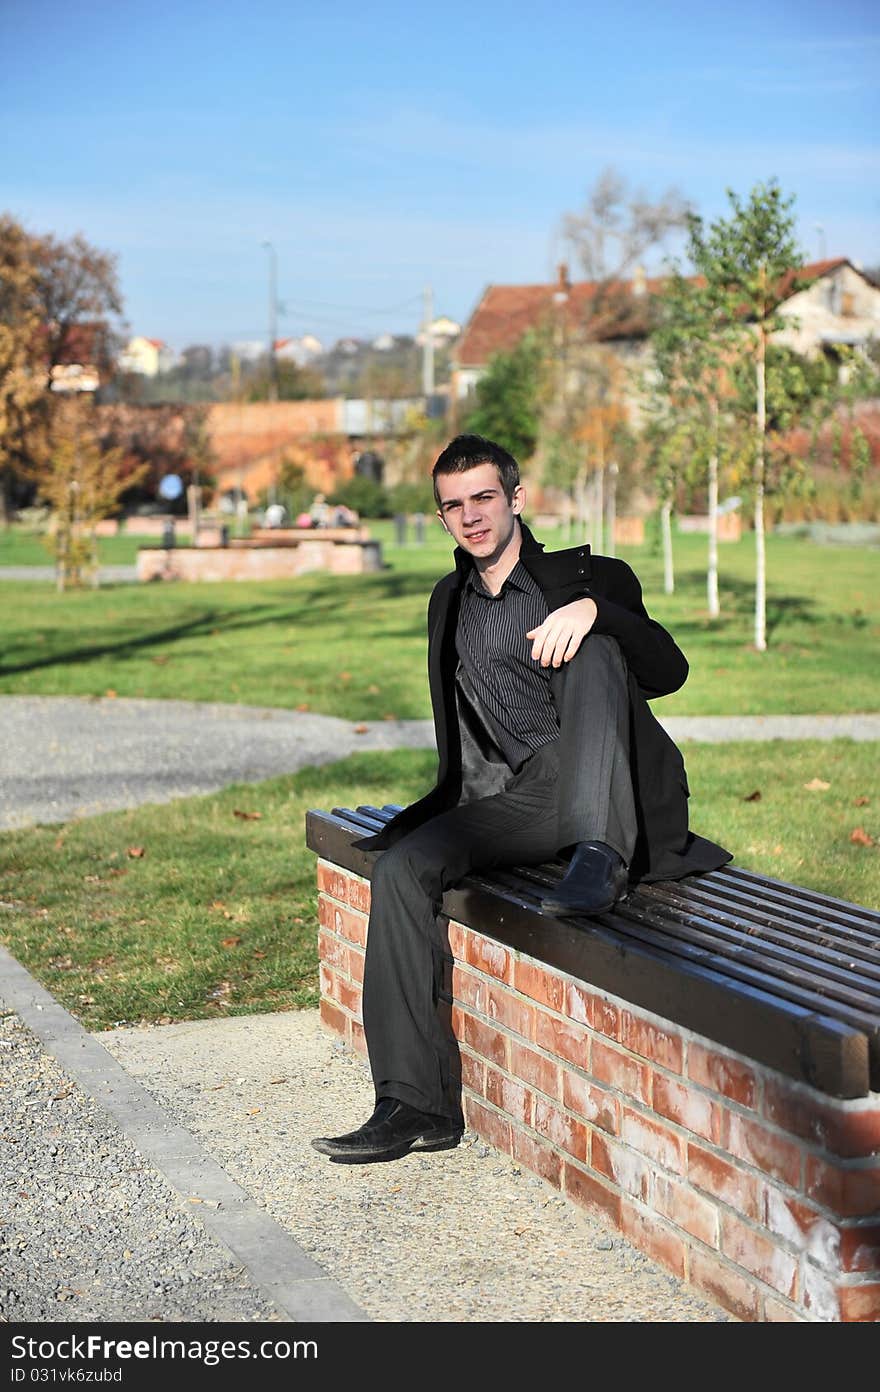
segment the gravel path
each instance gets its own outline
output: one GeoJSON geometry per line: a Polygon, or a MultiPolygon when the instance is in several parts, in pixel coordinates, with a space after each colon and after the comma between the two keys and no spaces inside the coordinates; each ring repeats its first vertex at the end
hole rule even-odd
{"type": "MultiPolygon", "coordinates": [[[[38,566],[0,566],[0,581],[56,581],[56,568],[50,565],[38,566]]],[[[137,567],[133,565],[109,565],[100,568],[98,575],[99,584],[133,582],[137,581],[137,567]]]]}
{"type": "MultiPolygon", "coordinates": [[[[310,713],[236,705],[109,698],[0,696],[0,829],[68,819],[216,790],[235,782],[252,782],[334,760],[359,749],[434,748],[430,721],[355,722],[310,713]]],[[[858,740],[880,740],[880,714],[830,716],[667,717],[662,722],[675,740],[723,741],[849,737],[858,740]]]]}

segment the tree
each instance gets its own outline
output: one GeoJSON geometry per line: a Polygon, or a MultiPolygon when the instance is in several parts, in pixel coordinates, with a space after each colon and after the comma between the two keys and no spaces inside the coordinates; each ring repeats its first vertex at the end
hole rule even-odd
{"type": "Polygon", "coordinates": [[[113,256],[95,249],[79,235],[65,242],[50,236],[34,236],[8,214],[0,217],[0,461],[4,517],[10,503],[46,463],[52,443],[52,425],[60,397],[51,390],[53,368],[77,360],[109,370],[113,355],[110,316],[122,312],[113,256]]]}
{"type": "Polygon", "coordinates": [[[725,306],[712,286],[685,279],[675,265],[659,298],[659,320],[652,334],[653,355],[648,397],[654,417],[655,463],[660,483],[665,582],[667,593],[673,589],[670,512],[678,483],[685,477],[690,484],[703,475],[707,479],[709,530],[707,573],[708,612],[712,618],[720,614],[718,583],[718,491],[723,419],[730,394],[727,365],[732,349],[724,315],[725,306]]]}
{"type": "Polygon", "coordinates": [[[641,331],[652,312],[641,263],[673,233],[685,225],[689,206],[674,188],[652,203],[612,169],[606,169],[588,194],[583,210],[564,219],[564,237],[591,282],[589,293],[573,302],[566,287],[559,285],[550,332],[553,343],[552,389],[544,415],[543,430],[550,441],[551,472],[558,474],[559,459],[573,462],[571,452],[557,445],[564,437],[577,444],[576,464],[569,491],[577,501],[582,526],[591,515],[593,544],[602,547],[606,499],[613,511],[620,465],[612,445],[615,439],[632,454],[632,441],[621,433],[632,417],[630,390],[632,373],[618,345],[641,331]]]}
{"type": "Polygon", "coordinates": [[[699,216],[690,216],[690,248],[696,271],[705,278],[707,288],[721,308],[727,329],[736,335],[738,353],[750,363],[754,389],[754,411],[752,417],[752,467],[756,545],[756,581],[754,643],[757,651],[766,651],[766,582],[765,505],[767,438],[767,350],[771,335],[785,324],[777,310],[785,294],[798,285],[796,274],[803,261],[794,237],[793,197],[784,198],[776,180],[754,186],[745,202],[731,189],[726,192],[732,210],[728,218],[718,218],[706,231],[699,216]]]}
{"type": "Polygon", "coordinates": [[[485,375],[478,381],[475,392],[475,404],[465,417],[462,427],[465,432],[478,434],[496,441],[522,463],[531,457],[538,441],[542,389],[545,373],[545,359],[537,335],[528,332],[514,349],[492,355],[485,375]]]}
{"type": "Polygon", "coordinates": [[[82,585],[87,579],[96,585],[98,565],[96,524],[116,511],[122,494],[149,467],[145,464],[133,471],[127,467],[122,449],[102,447],[93,423],[91,406],[77,401],[67,401],[59,407],[49,456],[40,479],[39,492],[51,509],[50,536],[56,562],[57,588],[61,593],[70,585],[82,585]]]}

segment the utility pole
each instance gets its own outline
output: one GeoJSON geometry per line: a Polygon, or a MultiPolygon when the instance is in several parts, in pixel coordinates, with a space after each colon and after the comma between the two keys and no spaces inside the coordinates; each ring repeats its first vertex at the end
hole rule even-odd
{"type": "Polygon", "coordinates": [[[277,335],[277,255],[273,244],[268,241],[264,241],[261,246],[269,251],[270,259],[269,282],[269,384],[268,391],[269,401],[278,401],[278,381],[277,360],[275,346],[277,335]]]}
{"type": "Polygon", "coordinates": [[[426,399],[434,394],[434,344],[432,328],[433,318],[433,292],[431,286],[426,286],[424,292],[424,309],[423,313],[424,335],[422,370],[422,386],[423,394],[426,399]]]}

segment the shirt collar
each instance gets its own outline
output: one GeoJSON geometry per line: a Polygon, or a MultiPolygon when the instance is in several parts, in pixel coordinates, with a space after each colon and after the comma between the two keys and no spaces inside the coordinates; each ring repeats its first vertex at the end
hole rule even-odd
{"type": "Polygon", "coordinates": [[[528,573],[519,559],[516,564],[504,582],[497,596],[490,595],[483,583],[476,566],[472,564],[465,580],[466,586],[475,592],[489,598],[500,598],[508,586],[528,593],[533,586],[528,573]]]}

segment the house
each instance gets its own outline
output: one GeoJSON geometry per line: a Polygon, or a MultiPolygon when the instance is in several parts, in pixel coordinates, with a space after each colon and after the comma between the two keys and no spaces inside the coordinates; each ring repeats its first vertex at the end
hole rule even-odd
{"type": "MultiPolygon", "coordinates": [[[[596,282],[570,282],[566,266],[560,265],[556,283],[531,285],[488,285],[454,349],[452,381],[454,398],[461,401],[473,390],[494,354],[513,350],[527,331],[544,329],[552,334],[562,363],[569,345],[590,317],[592,338],[613,348],[616,356],[629,366],[646,366],[650,354],[649,339],[656,299],[663,286],[663,278],[648,278],[640,268],[630,280],[608,288],[596,282]]],[[[780,314],[792,322],[775,339],[810,357],[823,352],[833,356],[842,344],[864,349],[872,338],[880,342],[880,287],[848,259],[840,258],[811,263],[782,282],[780,314]]]]}
{"type": "Polygon", "coordinates": [[[153,378],[160,372],[167,371],[174,363],[174,354],[162,340],[148,338],[143,336],[137,336],[131,339],[119,357],[119,368],[121,372],[137,374],[153,378]]]}

